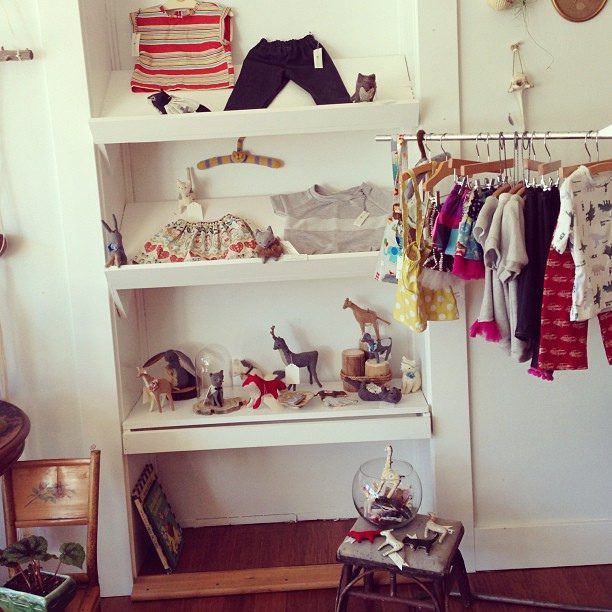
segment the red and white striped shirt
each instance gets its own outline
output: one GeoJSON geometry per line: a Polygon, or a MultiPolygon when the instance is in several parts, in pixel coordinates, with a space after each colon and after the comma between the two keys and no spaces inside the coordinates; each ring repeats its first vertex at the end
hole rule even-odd
{"type": "Polygon", "coordinates": [[[139,53],[131,81],[131,89],[135,92],[149,92],[162,90],[215,89],[234,87],[234,69],[231,56],[232,27],[231,22],[231,9],[211,2],[198,2],[193,9],[166,12],[163,5],[140,9],[130,14],[134,33],[139,35],[139,53]]]}

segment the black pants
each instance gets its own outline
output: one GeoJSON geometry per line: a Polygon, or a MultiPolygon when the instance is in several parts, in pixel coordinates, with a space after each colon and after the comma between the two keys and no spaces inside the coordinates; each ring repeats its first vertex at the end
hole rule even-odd
{"type": "Polygon", "coordinates": [[[299,40],[279,41],[268,42],[264,38],[248,52],[236,83],[226,105],[225,110],[232,110],[266,108],[291,79],[313,97],[316,104],[350,103],[350,97],[330,56],[311,34],[299,40]],[[314,68],[313,52],[317,47],[321,47],[322,55],[322,68],[314,68]]]}

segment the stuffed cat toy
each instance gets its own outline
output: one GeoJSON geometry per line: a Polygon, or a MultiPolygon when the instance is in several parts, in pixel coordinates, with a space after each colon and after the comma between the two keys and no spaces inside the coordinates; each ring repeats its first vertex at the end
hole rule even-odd
{"type": "Polygon", "coordinates": [[[350,100],[355,103],[364,102],[369,102],[373,101],[376,91],[376,74],[366,75],[359,73],[357,79],[355,93],[351,96],[350,100]]]}
{"type": "Polygon", "coordinates": [[[257,255],[263,259],[263,263],[266,263],[268,259],[272,258],[276,261],[280,258],[284,251],[279,238],[274,235],[272,228],[269,226],[264,230],[256,230],[255,237],[257,243],[256,250],[257,255]]]}
{"type": "Polygon", "coordinates": [[[402,393],[405,394],[417,392],[421,389],[421,375],[419,370],[417,369],[415,360],[410,360],[403,356],[401,360],[400,368],[402,373],[402,393]]]}
{"type": "Polygon", "coordinates": [[[198,112],[210,112],[210,109],[193,100],[172,96],[163,90],[160,91],[147,97],[153,106],[157,109],[160,114],[178,114],[198,112]]]}

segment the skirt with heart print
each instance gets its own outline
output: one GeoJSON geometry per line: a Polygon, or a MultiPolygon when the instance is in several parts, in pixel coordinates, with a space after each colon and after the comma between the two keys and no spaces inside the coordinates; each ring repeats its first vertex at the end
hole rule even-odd
{"type": "Polygon", "coordinates": [[[228,259],[256,257],[256,240],[253,232],[245,220],[231,214],[226,214],[220,219],[213,221],[193,222],[179,219],[167,225],[156,233],[151,239],[146,242],[142,251],[133,258],[132,262],[136,264],[228,259]]]}

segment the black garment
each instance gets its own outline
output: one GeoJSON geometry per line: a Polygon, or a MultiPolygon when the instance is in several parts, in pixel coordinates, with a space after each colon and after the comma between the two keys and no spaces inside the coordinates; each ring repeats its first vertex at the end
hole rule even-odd
{"type": "Polygon", "coordinates": [[[313,97],[316,104],[327,104],[350,103],[350,96],[330,56],[311,34],[299,40],[279,41],[269,42],[263,39],[249,51],[242,66],[238,79],[226,104],[225,110],[232,110],[266,108],[291,79],[313,97]],[[313,53],[319,46],[322,53],[322,68],[315,68],[313,53]]]}
{"type": "Polygon", "coordinates": [[[531,187],[526,189],[524,196],[525,203],[523,209],[526,253],[528,257],[528,263],[523,269],[518,279],[517,294],[518,309],[515,337],[521,340],[530,341],[532,355],[531,366],[537,369],[541,323],[541,312],[545,270],[549,251],[560,208],[559,188],[553,187],[548,191],[538,187],[531,187]]]}

